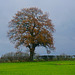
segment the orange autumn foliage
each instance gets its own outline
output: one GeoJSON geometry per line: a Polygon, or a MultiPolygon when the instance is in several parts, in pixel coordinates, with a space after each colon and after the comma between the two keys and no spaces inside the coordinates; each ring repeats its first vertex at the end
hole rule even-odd
{"type": "Polygon", "coordinates": [[[54,42],[52,33],[53,33],[55,29],[54,30],[54,25],[52,24],[50,18],[49,20],[48,15],[47,13],[43,13],[40,9],[33,7],[35,8],[25,8],[20,11],[17,12],[13,18],[9,23],[9,27],[10,29],[8,33],[8,36],[10,40],[14,43],[15,43],[15,47],[17,48],[22,45],[29,48],[30,50],[30,54],[32,51],[32,56],[33,56],[35,48],[35,47],[39,46],[43,46],[47,48],[53,49],[55,48],[54,46],[54,42]]]}

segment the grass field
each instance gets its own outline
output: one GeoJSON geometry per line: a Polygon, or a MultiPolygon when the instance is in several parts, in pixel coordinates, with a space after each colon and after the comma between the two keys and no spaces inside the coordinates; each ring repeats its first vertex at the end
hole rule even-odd
{"type": "Polygon", "coordinates": [[[49,61],[47,62],[32,62],[18,63],[0,63],[0,75],[75,75],[75,61],[49,61]]]}

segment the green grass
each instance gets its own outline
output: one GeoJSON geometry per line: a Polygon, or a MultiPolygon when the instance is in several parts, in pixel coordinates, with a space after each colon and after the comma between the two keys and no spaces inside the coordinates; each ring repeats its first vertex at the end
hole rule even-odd
{"type": "Polygon", "coordinates": [[[75,75],[75,61],[49,61],[47,62],[32,62],[18,63],[0,63],[0,75],[75,75]]]}

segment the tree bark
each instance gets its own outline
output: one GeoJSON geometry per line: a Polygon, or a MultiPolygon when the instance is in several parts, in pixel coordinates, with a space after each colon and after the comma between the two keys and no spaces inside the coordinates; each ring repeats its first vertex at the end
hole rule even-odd
{"type": "Polygon", "coordinates": [[[33,49],[30,49],[30,61],[33,61],[34,52],[35,48],[31,48],[33,49]]]}

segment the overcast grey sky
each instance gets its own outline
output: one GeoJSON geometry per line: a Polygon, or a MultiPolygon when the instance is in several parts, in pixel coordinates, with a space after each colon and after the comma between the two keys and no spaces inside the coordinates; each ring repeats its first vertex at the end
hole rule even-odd
{"type": "MultiPolygon", "coordinates": [[[[50,16],[50,18],[52,21],[52,22],[55,26],[56,32],[54,34],[54,38],[56,50],[50,54],[64,54],[62,53],[69,54],[75,54],[75,0],[0,0],[0,57],[3,53],[4,54],[8,52],[16,51],[13,44],[11,43],[10,42],[7,36],[7,31],[9,30],[8,27],[8,22],[12,19],[12,15],[13,17],[15,13],[23,8],[34,7],[36,7],[40,8],[43,12],[48,12],[50,16]]],[[[41,48],[36,48],[37,53],[40,52],[40,54],[46,54],[46,50],[44,48],[40,47],[41,48]]]]}

